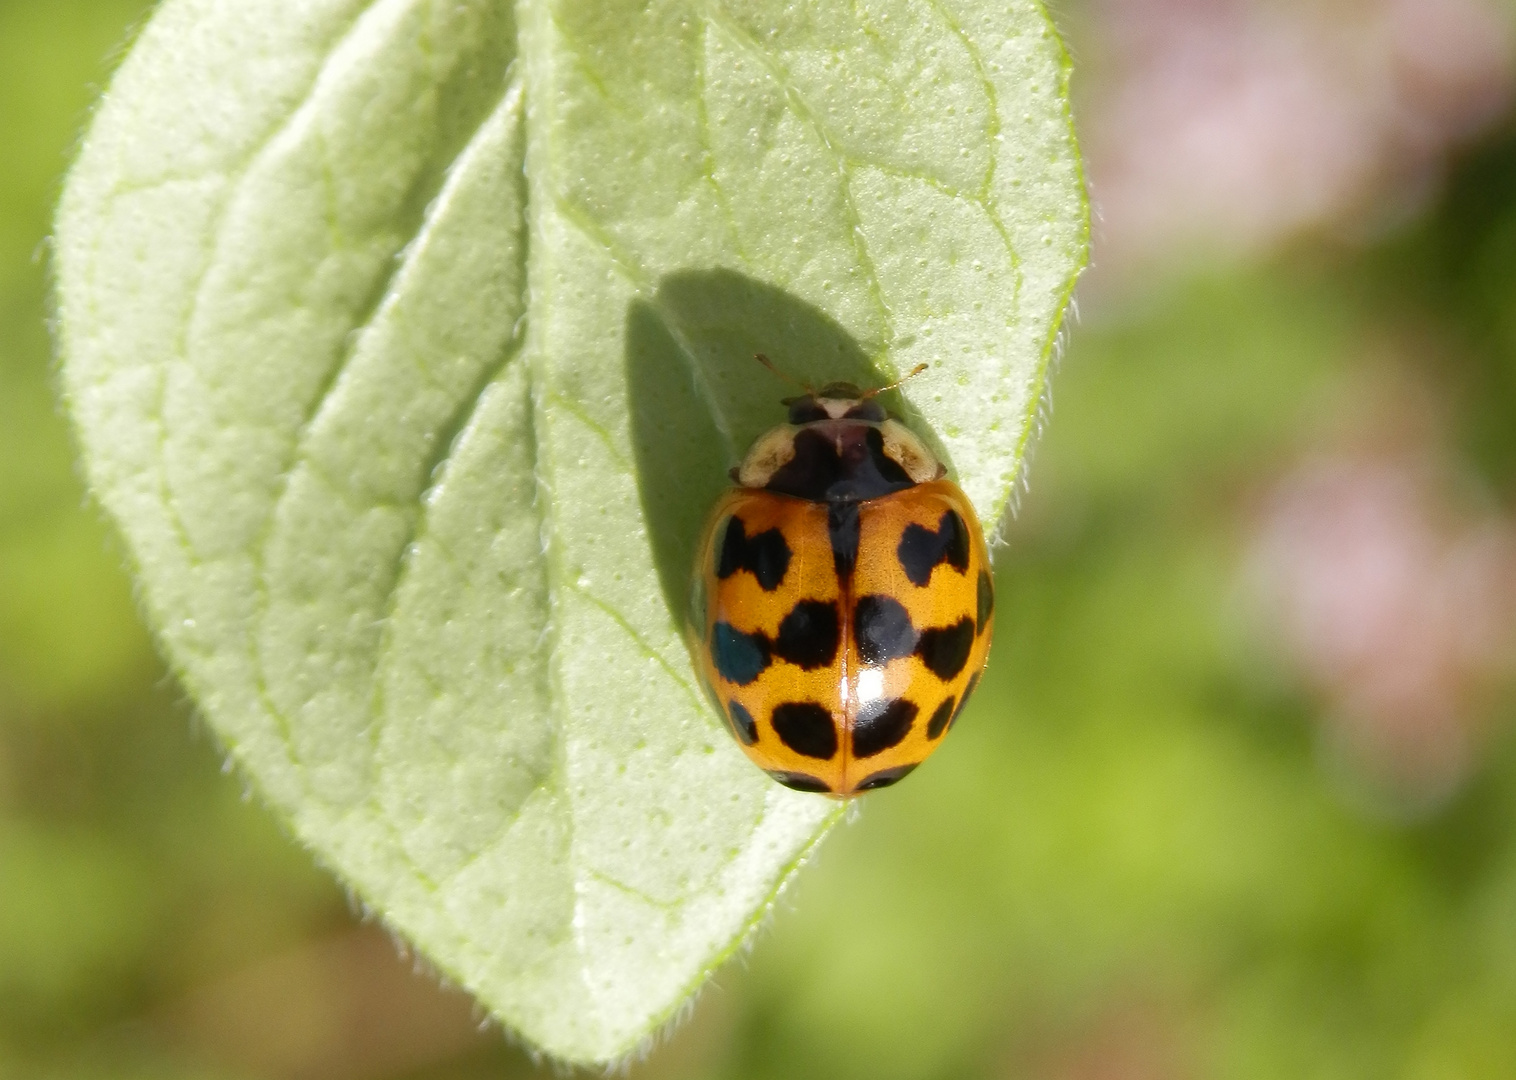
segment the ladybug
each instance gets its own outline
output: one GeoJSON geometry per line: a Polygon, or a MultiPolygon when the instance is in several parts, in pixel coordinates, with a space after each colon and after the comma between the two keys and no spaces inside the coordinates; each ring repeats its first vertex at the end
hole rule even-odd
{"type": "Polygon", "coordinates": [[[986,661],[993,632],[994,593],[986,546],[972,505],[925,444],[874,398],[884,389],[866,392],[845,382],[787,400],[789,421],[760,435],[732,475],[736,485],[718,500],[705,522],[694,566],[690,628],[696,663],[709,694],[747,756],[787,788],[844,797],[894,784],[916,768],[941,742],[972,692],[986,661]]]}

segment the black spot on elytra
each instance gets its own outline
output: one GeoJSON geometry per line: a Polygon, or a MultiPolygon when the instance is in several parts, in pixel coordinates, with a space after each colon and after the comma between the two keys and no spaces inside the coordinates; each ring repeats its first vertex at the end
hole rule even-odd
{"type": "Polygon", "coordinates": [[[758,736],[757,728],[755,720],[749,711],[737,701],[733,700],[729,703],[728,712],[733,733],[743,745],[751,746],[756,743],[758,736]]]}
{"type": "Polygon", "coordinates": [[[834,557],[834,566],[839,579],[845,586],[851,579],[855,568],[860,539],[859,504],[855,502],[831,503],[828,508],[828,534],[834,557]]]}
{"type": "Polygon", "coordinates": [[[813,702],[784,703],[774,708],[771,722],[781,741],[792,750],[805,756],[824,760],[832,758],[838,750],[837,734],[829,710],[813,702]]]}
{"type": "Polygon", "coordinates": [[[945,562],[960,573],[965,573],[968,566],[970,545],[967,525],[957,511],[949,510],[944,512],[935,531],[914,523],[906,527],[897,549],[897,556],[908,578],[918,587],[924,587],[929,583],[934,567],[945,562]]]}
{"type": "Polygon", "coordinates": [[[773,642],[772,651],[775,656],[808,670],[819,668],[832,663],[836,656],[840,641],[840,627],[836,605],[830,601],[804,600],[797,603],[780,624],[777,637],[773,642]]]}
{"type": "Polygon", "coordinates": [[[860,792],[879,789],[891,786],[911,773],[919,763],[911,763],[882,770],[872,774],[857,785],[855,791],[860,792]]]}
{"type": "Polygon", "coordinates": [[[857,601],[854,614],[854,635],[862,662],[871,665],[882,665],[894,659],[911,655],[916,650],[917,636],[906,608],[891,597],[880,595],[865,595],[857,601]]]}
{"type": "Polygon", "coordinates": [[[766,636],[760,633],[745,633],[726,622],[717,622],[712,631],[711,650],[716,669],[725,680],[738,685],[749,685],[770,665],[770,646],[766,636]]]}
{"type": "Polygon", "coordinates": [[[901,698],[888,701],[874,701],[858,711],[852,731],[853,755],[859,758],[867,758],[899,744],[909,732],[919,708],[908,700],[901,698]]]}
{"type": "Polygon", "coordinates": [[[915,651],[921,658],[928,669],[945,682],[959,675],[967,662],[974,640],[974,620],[966,616],[958,622],[946,627],[933,627],[923,631],[915,651]]]}
{"type": "Polygon", "coordinates": [[[710,649],[717,672],[727,681],[742,686],[751,685],[776,658],[810,670],[828,665],[835,659],[841,638],[838,613],[834,602],[804,600],[797,603],[781,623],[777,638],[771,639],[761,631],[745,632],[724,621],[715,623],[711,634],[710,649]]]}
{"type": "Polygon", "coordinates": [[[927,668],[945,682],[958,675],[966,664],[973,645],[975,630],[975,621],[967,616],[946,627],[932,627],[917,633],[905,607],[889,596],[868,595],[859,599],[855,608],[854,633],[860,657],[865,664],[876,666],[910,655],[918,655],[927,668]]]}
{"type": "Polygon", "coordinates": [[[969,678],[953,716],[954,723],[957,717],[962,712],[979,681],[980,676],[977,672],[969,678]]]}
{"type": "Polygon", "coordinates": [[[994,610],[994,590],[992,578],[987,570],[981,570],[977,582],[977,633],[982,634],[994,610]]]}
{"type": "Polygon", "coordinates": [[[828,793],[832,790],[827,784],[818,778],[808,774],[778,770],[769,770],[768,775],[781,784],[794,790],[812,793],[828,793]]]}
{"type": "Polygon", "coordinates": [[[930,719],[926,731],[928,738],[934,740],[938,738],[948,729],[955,713],[956,698],[950,696],[937,707],[930,719]]]}
{"type": "Polygon", "coordinates": [[[748,538],[742,519],[734,515],[728,522],[718,557],[717,576],[724,581],[743,569],[751,571],[763,591],[774,591],[783,580],[792,555],[791,551],[779,528],[769,529],[748,538]]]}

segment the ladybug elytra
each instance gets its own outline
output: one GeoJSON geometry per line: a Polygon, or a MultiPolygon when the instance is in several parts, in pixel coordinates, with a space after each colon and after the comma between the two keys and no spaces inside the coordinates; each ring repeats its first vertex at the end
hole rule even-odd
{"type": "Polygon", "coordinates": [[[993,633],[993,585],[983,536],[973,507],[924,443],[868,393],[844,382],[788,400],[789,421],[759,436],[732,475],[736,483],[712,508],[697,549],[691,616],[692,643],[702,679],[735,738],[753,761],[781,783],[797,790],[847,796],[893,784],[909,773],[939,745],[977,683],[993,633]]]}

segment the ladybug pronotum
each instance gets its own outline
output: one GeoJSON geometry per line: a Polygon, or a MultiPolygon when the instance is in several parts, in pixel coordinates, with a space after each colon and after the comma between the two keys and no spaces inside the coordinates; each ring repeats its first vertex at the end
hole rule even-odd
{"type": "Polygon", "coordinates": [[[986,660],[993,631],[993,586],[985,543],[972,505],[923,442],[869,394],[850,384],[836,383],[789,401],[789,421],[761,435],[732,474],[737,485],[718,501],[705,523],[694,569],[690,623],[697,666],[718,709],[747,755],[777,781],[796,790],[846,796],[891,785],[906,776],[938,746],[973,690],[986,660]]]}

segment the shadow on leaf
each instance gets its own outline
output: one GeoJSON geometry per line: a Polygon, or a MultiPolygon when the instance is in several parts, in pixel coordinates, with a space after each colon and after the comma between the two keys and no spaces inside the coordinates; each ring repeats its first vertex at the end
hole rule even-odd
{"type": "MultiPolygon", "coordinates": [[[[786,418],[781,399],[801,393],[753,360],[762,351],[787,375],[818,387],[832,381],[848,381],[866,388],[886,382],[863,345],[822,311],[784,291],[729,270],[679,272],[663,279],[652,301],[633,300],[627,314],[626,354],[633,441],[642,503],[661,584],[669,607],[682,627],[689,598],[692,560],[706,513],[731,481],[729,473],[755,437],[786,418]]],[[[901,413],[901,402],[891,394],[889,408],[901,413]]]]}

